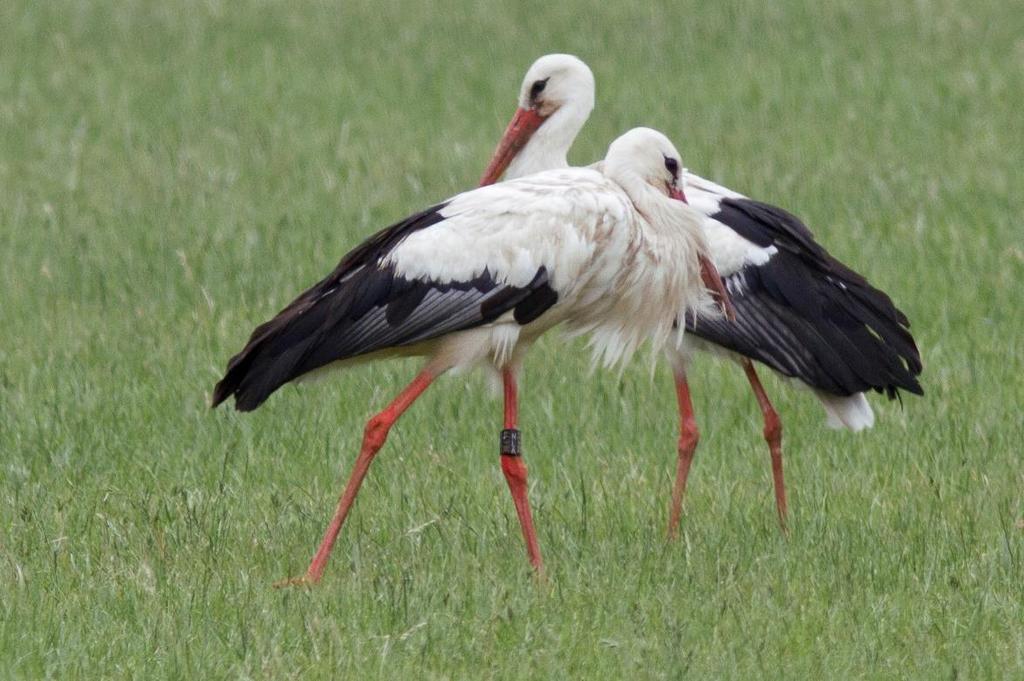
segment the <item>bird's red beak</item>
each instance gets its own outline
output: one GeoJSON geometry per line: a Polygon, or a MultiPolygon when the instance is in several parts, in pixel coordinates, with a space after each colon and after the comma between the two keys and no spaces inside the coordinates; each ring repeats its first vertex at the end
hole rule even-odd
{"type": "MultiPolygon", "coordinates": [[[[713,262],[706,255],[701,255],[699,259],[701,270],[701,278],[706,288],[711,291],[713,296],[720,306],[727,319],[734,322],[736,316],[734,307],[721,276],[713,262]]],[[[683,190],[677,187],[669,187],[669,194],[670,198],[688,203],[683,190]]]]}
{"type": "Polygon", "coordinates": [[[701,268],[701,278],[706,288],[711,291],[712,295],[721,308],[726,317],[730,321],[735,321],[736,317],[735,309],[732,303],[731,298],[725,287],[724,283],[720,274],[711,260],[702,254],[699,259],[701,268]]]}
{"type": "Polygon", "coordinates": [[[546,118],[533,109],[527,109],[519,108],[508,125],[480,181],[480,186],[490,185],[498,181],[516,155],[519,153],[546,118]]]}
{"type": "Polygon", "coordinates": [[[687,199],[682,189],[674,186],[669,188],[669,194],[670,198],[681,201],[688,204],[687,199]]]}

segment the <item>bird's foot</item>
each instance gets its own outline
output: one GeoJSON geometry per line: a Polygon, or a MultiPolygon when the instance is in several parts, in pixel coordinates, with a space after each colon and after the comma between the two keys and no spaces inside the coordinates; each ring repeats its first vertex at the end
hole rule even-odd
{"type": "Polygon", "coordinates": [[[310,576],[309,573],[300,577],[296,577],[280,580],[274,583],[273,587],[277,589],[292,587],[302,587],[309,588],[314,586],[319,582],[319,578],[310,576]]]}

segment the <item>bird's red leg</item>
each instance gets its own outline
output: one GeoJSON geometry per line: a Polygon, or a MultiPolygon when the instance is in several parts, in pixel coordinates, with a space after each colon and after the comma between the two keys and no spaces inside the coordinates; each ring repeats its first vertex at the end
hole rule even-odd
{"type": "Polygon", "coordinates": [[[783,532],[787,531],[787,507],[783,471],[781,444],[782,432],[782,426],[779,416],[768,397],[750,360],[744,359],[743,367],[763,415],[764,421],[764,437],[769,445],[778,517],[783,532]]]}
{"type": "Polygon", "coordinates": [[[696,422],[688,384],[684,370],[678,369],[675,374],[676,389],[680,418],[680,433],[678,445],[678,454],[677,473],[672,495],[668,533],[669,538],[674,540],[678,535],[682,500],[684,495],[689,471],[699,439],[699,432],[696,422]]]}
{"type": "Polygon", "coordinates": [[[502,371],[504,394],[504,429],[501,434],[501,465],[510,490],[521,526],[530,562],[538,574],[543,574],[543,564],[527,497],[527,468],[522,460],[520,434],[517,428],[517,386],[515,372],[507,368],[502,371]]]}
{"type": "Polygon", "coordinates": [[[337,537],[358,492],[361,484],[373,459],[384,443],[391,427],[398,419],[427,388],[437,375],[425,369],[409,384],[387,408],[369,420],[365,428],[362,446],[345,489],[339,500],[336,511],[326,531],[319,548],[303,577],[283,581],[274,586],[281,586],[296,584],[315,584],[320,580],[337,537]]]}

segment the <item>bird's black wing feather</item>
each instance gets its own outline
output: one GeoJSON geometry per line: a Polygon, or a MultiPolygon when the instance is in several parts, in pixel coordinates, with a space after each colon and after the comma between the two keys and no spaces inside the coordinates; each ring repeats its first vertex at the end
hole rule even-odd
{"type": "Polygon", "coordinates": [[[306,291],[269,321],[257,327],[244,349],[229,361],[226,374],[214,389],[213,407],[234,394],[236,408],[245,411],[255,409],[280,386],[304,374],[331,363],[383,349],[411,345],[490,322],[511,311],[519,324],[529,323],[557,301],[557,295],[549,285],[547,269],[541,267],[528,285],[520,287],[503,284],[486,269],[468,281],[434,281],[404,278],[382,260],[389,252],[409,234],[442,221],[441,206],[434,207],[380,232],[346,255],[332,274],[306,291]]]}
{"type": "Polygon", "coordinates": [[[732,323],[722,319],[687,317],[688,330],[701,338],[764,363],[784,375],[800,379],[812,387],[842,396],[873,389],[895,398],[900,388],[922,395],[917,377],[923,368],[906,316],[896,308],[887,294],[871,286],[866,279],[837,260],[815,241],[812,233],[798,218],[779,208],[751,200],[726,198],[721,201],[718,213],[710,216],[761,247],[774,246],[777,250],[765,264],[748,266],[725,279],[738,317],[732,323]]]}
{"type": "Polygon", "coordinates": [[[825,249],[818,244],[809,228],[795,216],[782,209],[772,205],[749,199],[724,198],[719,201],[718,212],[710,216],[728,226],[746,239],[762,247],[773,245],[807,257],[822,259],[827,255],[825,249]]]}

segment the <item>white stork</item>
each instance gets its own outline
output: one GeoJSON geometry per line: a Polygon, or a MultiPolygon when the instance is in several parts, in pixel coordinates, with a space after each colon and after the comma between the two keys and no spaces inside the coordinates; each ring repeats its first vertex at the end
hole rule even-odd
{"type": "Polygon", "coordinates": [[[386,409],[369,420],[354,468],[321,544],[304,577],[285,583],[314,583],[320,579],[337,536],[370,465],[395,421],[439,375],[457,366],[491,365],[503,378],[505,403],[501,459],[533,566],[540,572],[542,561],[527,500],[527,470],[520,457],[516,380],[524,353],[543,332],[564,321],[573,331],[591,333],[596,358],[608,363],[624,361],[649,337],[658,345],[679,337],[672,321],[687,310],[704,310],[709,300],[701,283],[699,261],[704,249],[699,215],[671,196],[679,197],[679,155],[667,138],[653,130],[638,127],[612,142],[602,169],[560,169],[466,192],[414,215],[374,235],[346,255],[334,271],[253,332],[246,346],[230,360],[225,374],[213,391],[213,407],[234,395],[237,410],[253,411],[281,385],[317,370],[387,357],[416,355],[427,357],[423,369],[386,409]]]}
{"type": "MultiPolygon", "coordinates": [[[[669,536],[677,534],[683,493],[699,436],[685,372],[694,350],[708,350],[733,358],[743,366],[764,418],[764,436],[770,449],[777,510],[783,530],[786,526],[786,503],[781,450],[781,422],[757,376],[752,359],[808,386],[824,406],[829,425],[858,431],[873,425],[874,415],[864,393],[873,389],[895,399],[900,389],[923,395],[917,379],[923,367],[906,317],[885,294],[827,252],[797,217],[777,207],[753,200],[688,172],[684,173],[687,202],[706,216],[703,229],[711,260],[723,278],[731,300],[733,320],[691,313],[686,316],[686,335],[681,345],[668,351],[674,371],[681,420],[677,472],[670,511],[669,536]]],[[[517,110],[481,180],[482,185],[550,169],[568,167],[567,153],[594,107],[594,77],[585,63],[572,55],[552,54],[540,58],[530,67],[522,83],[517,110]]]]}

